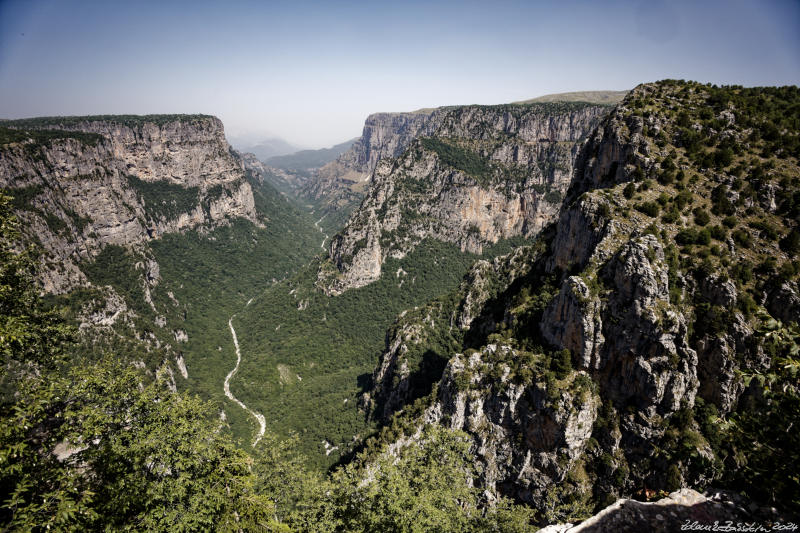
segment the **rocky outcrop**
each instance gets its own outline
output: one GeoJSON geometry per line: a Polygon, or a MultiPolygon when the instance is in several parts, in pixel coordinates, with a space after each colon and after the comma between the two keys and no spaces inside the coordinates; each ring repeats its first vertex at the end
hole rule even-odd
{"type": "MultiPolygon", "coordinates": [[[[564,479],[584,452],[598,411],[599,399],[590,379],[582,372],[573,373],[561,380],[525,380],[526,370],[530,371],[521,354],[509,346],[489,344],[479,352],[454,355],[445,369],[436,400],[423,416],[424,421],[464,431],[473,436],[476,459],[480,464],[480,484],[491,494],[502,493],[512,495],[529,503],[539,503],[543,498],[548,488],[564,479]]],[[[527,360],[528,365],[535,366],[535,360],[527,360]]]]}
{"type": "Polygon", "coordinates": [[[765,300],[765,304],[771,315],[780,320],[786,323],[793,321],[800,321],[800,291],[797,282],[786,281],[780,284],[774,288],[765,300]]]}
{"type": "Polygon", "coordinates": [[[751,530],[766,529],[767,524],[775,524],[774,529],[795,529],[788,517],[782,516],[773,509],[757,506],[735,493],[726,491],[710,490],[703,494],[691,489],[686,488],[674,492],[654,502],[645,502],[629,499],[621,499],[577,525],[567,524],[551,525],[539,530],[538,533],[604,533],[610,531],[622,533],[637,533],[646,531],[656,533],[671,533],[675,531],[710,531],[732,529],[751,530]]]}
{"type": "MultiPolygon", "coordinates": [[[[757,418],[766,397],[776,392],[762,383],[777,379],[789,398],[797,383],[790,366],[774,364],[797,355],[797,270],[790,244],[775,237],[796,230],[795,208],[789,194],[770,193],[770,201],[761,201],[761,178],[738,179],[732,164],[708,162],[712,155],[687,149],[697,131],[708,137],[707,147],[731,138],[744,139],[747,132],[734,130],[745,120],[731,99],[714,124],[698,115],[714,91],[707,86],[666,82],[638,87],[599,124],[580,153],[556,222],[538,240],[542,250],[520,278],[492,279],[490,264],[478,261],[468,279],[481,293],[486,285],[495,287],[488,298],[462,292],[455,312],[445,313],[451,330],[463,331],[438,383],[427,400],[395,414],[404,429],[434,423],[465,431],[475,439],[472,449],[479,464],[476,482],[491,494],[509,495],[532,504],[544,517],[585,513],[581,502],[607,503],[621,496],[689,486],[707,486],[727,465],[722,462],[738,444],[719,444],[731,427],[723,422],[733,411],[757,418]]],[[[397,220],[413,219],[392,205],[407,176],[432,176],[435,197],[445,197],[443,175],[457,148],[491,151],[473,137],[441,138],[453,151],[437,151],[416,140],[399,159],[380,162],[364,220],[355,215],[330,252],[346,282],[350,234],[402,227],[397,220]]],[[[487,225],[472,232],[473,240],[430,215],[443,208],[424,193],[405,203],[427,218],[409,223],[402,239],[376,239],[381,253],[398,253],[419,234],[462,244],[488,243],[503,224],[484,214],[487,225]]],[[[427,350],[424,322],[417,320],[389,338],[375,382],[390,409],[401,409],[407,388],[392,388],[409,374],[403,369],[409,353],[427,350]]],[[[466,190],[470,173],[451,169],[450,183],[466,190]]],[[[506,179],[509,199],[521,191],[506,179]]],[[[757,156],[752,144],[740,144],[741,151],[757,156]]],[[[795,163],[785,157],[780,164],[795,170],[795,163]]],[[[764,175],[759,162],[751,173],[764,175]]],[[[488,182],[472,184],[486,191],[488,182]]],[[[755,89],[752,99],[765,96],[755,89]]]]}
{"type": "Polygon", "coordinates": [[[680,309],[669,304],[668,274],[662,245],[652,234],[630,240],[607,265],[607,275],[612,283],[608,299],[604,333],[605,341],[600,358],[600,385],[619,404],[635,404],[639,412],[664,416],[675,412],[683,405],[691,407],[697,390],[697,355],[688,342],[687,319],[680,309]]]}
{"type": "Polygon", "coordinates": [[[365,196],[372,175],[380,160],[399,156],[419,136],[432,134],[438,123],[434,117],[441,110],[422,110],[417,112],[403,113],[376,113],[367,117],[361,136],[346,150],[335,159],[308,174],[282,171],[275,174],[278,180],[289,184],[298,195],[311,201],[320,207],[320,212],[334,219],[344,221],[365,196]]]}
{"type": "Polygon", "coordinates": [[[356,140],[351,147],[334,161],[323,166],[318,172],[316,177],[321,182],[339,180],[358,182],[367,180],[381,159],[398,157],[408,147],[413,140],[421,136],[433,134],[438,124],[442,110],[422,110],[417,112],[403,113],[376,113],[369,116],[365,122],[361,137],[356,140]]]}
{"type": "Polygon", "coordinates": [[[483,260],[477,261],[466,275],[458,290],[458,300],[436,300],[424,307],[403,312],[387,333],[384,349],[372,377],[372,386],[361,398],[361,404],[374,420],[387,420],[398,410],[431,392],[433,385],[441,379],[444,364],[451,355],[444,350],[450,346],[437,346],[436,339],[441,339],[443,332],[454,342],[461,342],[483,310],[486,303],[516,280],[528,273],[538,251],[530,247],[518,247],[514,252],[491,261],[483,260]]]}
{"type": "MultiPolygon", "coordinates": [[[[470,106],[437,110],[417,125],[418,135],[430,133],[430,137],[413,140],[399,157],[377,161],[366,197],[345,227],[330,243],[330,256],[336,271],[321,271],[320,284],[330,295],[370,283],[380,276],[381,266],[387,257],[402,257],[427,237],[457,244],[464,252],[481,253],[485,245],[518,235],[532,237],[557,216],[561,200],[571,182],[573,166],[583,140],[592,130],[609,108],[589,105],[531,105],[486,107],[470,106]]],[[[387,150],[399,149],[407,135],[401,135],[399,141],[380,146],[387,150]]],[[[372,165],[371,156],[359,160],[359,164],[372,165]]]]}
{"type": "MultiPolygon", "coordinates": [[[[0,185],[15,197],[15,210],[31,240],[39,244],[43,253],[42,287],[48,292],[61,293],[86,281],[79,267],[81,262],[91,259],[105,246],[111,244],[134,247],[166,233],[223,224],[236,217],[257,222],[252,191],[244,176],[243,164],[226,143],[221,121],[213,117],[169,117],[113,117],[53,120],[36,126],[51,131],[78,132],[84,136],[51,138],[32,132],[29,139],[3,145],[0,149],[0,185]]],[[[3,123],[12,127],[29,127],[25,121],[3,123]]]]}

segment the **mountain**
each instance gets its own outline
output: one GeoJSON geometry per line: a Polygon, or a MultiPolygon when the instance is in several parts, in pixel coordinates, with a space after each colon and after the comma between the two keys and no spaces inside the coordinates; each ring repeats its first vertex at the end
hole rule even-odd
{"type": "Polygon", "coordinates": [[[599,125],[581,151],[558,219],[542,231],[536,244],[490,262],[477,262],[455,292],[397,319],[373,375],[372,388],[361,400],[374,417],[388,421],[377,440],[367,444],[362,460],[416,444],[430,424],[469,433],[477,464],[476,483],[492,497],[510,496],[530,504],[544,523],[587,516],[592,510],[634,493],[723,484],[772,505],[797,505],[798,484],[777,473],[777,464],[794,464],[800,435],[787,408],[800,398],[796,380],[800,308],[800,164],[800,126],[793,111],[800,101],[797,87],[744,89],[669,80],[637,87],[599,125]],[[785,487],[781,493],[764,494],[761,487],[775,483],[785,487]]]}
{"type": "Polygon", "coordinates": [[[516,102],[518,104],[536,103],[559,102],[583,102],[597,104],[602,104],[615,105],[620,103],[630,91],[581,91],[579,92],[570,92],[550,94],[527,100],[516,102]]]}
{"type": "Polygon", "coordinates": [[[301,431],[303,451],[321,465],[331,464],[355,444],[352,437],[370,432],[356,404],[365,386],[358,377],[368,375],[395,315],[454,289],[475,259],[490,259],[535,236],[547,220],[555,217],[580,147],[611,107],[582,104],[536,104],[522,106],[466,106],[437,110],[425,137],[411,138],[421,130],[404,130],[401,135],[375,132],[369,120],[361,146],[369,146],[370,158],[387,147],[366,140],[381,138],[391,145],[407,145],[397,158],[387,157],[377,163],[362,203],[328,249],[331,258],[314,261],[292,278],[265,291],[234,320],[243,350],[251,355],[239,371],[238,395],[267,416],[281,435],[301,431]],[[316,398],[332,398],[321,406],[316,398]],[[348,267],[338,274],[337,263],[348,267]],[[374,263],[366,263],[362,258],[376,258],[374,263]]]}
{"type": "Polygon", "coordinates": [[[137,246],[165,233],[177,232],[201,226],[213,227],[239,217],[256,222],[252,189],[245,179],[242,164],[233,154],[225,140],[222,123],[214,117],[198,115],[182,116],[156,116],[78,117],[51,117],[3,122],[3,148],[0,163],[0,186],[14,197],[17,215],[23,223],[26,236],[41,247],[45,268],[41,273],[45,290],[56,293],[64,292],[87,281],[77,263],[95,258],[106,245],[137,246]]]}
{"type": "MultiPolygon", "coordinates": [[[[219,374],[229,371],[231,351],[227,320],[248,298],[247,293],[282,276],[313,257],[321,237],[311,218],[263,179],[258,162],[234,152],[225,140],[222,124],[216,117],[196,115],[50,117],[3,122],[0,131],[0,187],[13,198],[11,207],[21,223],[22,242],[35,246],[39,286],[54,302],[66,306],[70,321],[79,327],[83,341],[74,354],[78,358],[110,350],[153,371],[162,366],[179,379],[172,386],[203,392],[208,397],[216,397],[221,389],[219,374]]],[[[229,407],[231,421],[240,421],[242,435],[250,432],[248,416],[237,417],[238,407],[229,407]]]]}
{"type": "Polygon", "coordinates": [[[368,148],[363,168],[374,168],[364,201],[339,234],[332,239],[330,250],[332,266],[320,272],[320,285],[333,294],[369,283],[380,276],[382,264],[387,257],[402,257],[427,238],[454,243],[462,250],[480,254],[485,245],[516,236],[533,237],[557,215],[561,200],[570,183],[575,159],[582,143],[608,111],[608,107],[577,103],[470,106],[441,109],[430,115],[415,114],[415,120],[426,119],[400,136],[372,132],[362,138],[365,144],[374,137],[393,140],[389,145],[368,148]],[[413,133],[421,137],[411,140],[413,133]]]}
{"type": "MultiPolygon", "coordinates": [[[[498,112],[511,111],[514,106],[523,106],[534,101],[501,106],[458,106],[422,109],[403,113],[374,113],[366,119],[362,134],[347,151],[318,170],[312,178],[299,191],[300,196],[316,204],[318,211],[323,212],[330,221],[337,221],[341,225],[364,197],[367,185],[380,160],[399,157],[416,138],[434,135],[453,112],[457,110],[472,109],[476,110],[496,108],[498,112]]],[[[581,93],[566,93],[544,97],[540,103],[589,103],[599,105],[613,105],[620,101],[625,92],[598,91],[581,93]],[[585,100],[580,99],[578,95],[585,95],[585,100]]],[[[339,229],[335,225],[328,229],[339,229]]]]}
{"type": "Polygon", "coordinates": [[[252,144],[244,144],[240,143],[236,145],[241,151],[255,154],[258,159],[265,161],[272,157],[292,154],[298,151],[298,147],[289,143],[281,138],[271,138],[252,144]]]}
{"type": "Polygon", "coordinates": [[[304,150],[286,155],[281,155],[270,157],[264,161],[269,166],[291,171],[307,173],[313,169],[321,167],[334,160],[351,147],[358,139],[352,139],[325,149],[304,150]]]}
{"type": "Polygon", "coordinates": [[[219,120],[205,115],[54,117],[0,123],[0,355],[1,522],[13,528],[199,530],[212,528],[329,531],[435,530],[452,531],[563,531],[582,520],[574,531],[666,529],[689,520],[784,521],[777,509],[800,510],[800,487],[794,469],[800,448],[800,328],[800,89],[724,86],[669,80],[637,86],[616,105],[561,101],[491,106],[455,106],[409,113],[371,115],[361,138],[309,181],[228,147],[219,120]]]}

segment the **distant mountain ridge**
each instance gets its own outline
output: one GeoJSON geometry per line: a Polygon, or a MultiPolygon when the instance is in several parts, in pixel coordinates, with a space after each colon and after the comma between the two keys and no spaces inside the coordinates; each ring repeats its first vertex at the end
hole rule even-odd
{"type": "Polygon", "coordinates": [[[280,138],[275,137],[263,140],[255,144],[251,144],[239,142],[232,142],[239,151],[253,153],[263,162],[272,157],[292,154],[300,150],[300,147],[292,144],[280,138]]]}
{"type": "Polygon", "coordinates": [[[514,102],[516,104],[540,103],[559,102],[584,102],[598,104],[605,104],[614,105],[619,104],[630,91],[624,90],[622,91],[586,91],[557,93],[549,94],[526,100],[514,102]]]}
{"type": "Polygon", "coordinates": [[[328,148],[303,150],[293,153],[285,155],[277,155],[269,158],[264,162],[269,166],[287,170],[302,171],[318,168],[334,160],[351,147],[359,138],[354,138],[328,148]]]}
{"type": "Polygon", "coordinates": [[[545,95],[529,100],[494,106],[476,105],[448,106],[436,108],[424,108],[409,112],[384,112],[371,114],[365,122],[362,134],[350,147],[334,160],[324,165],[305,185],[300,192],[301,196],[319,203],[325,212],[331,214],[338,212],[334,218],[343,219],[347,216],[347,211],[354,209],[363,197],[366,187],[381,158],[400,156],[416,138],[433,134],[439,127],[441,120],[454,110],[463,108],[486,109],[491,108],[495,109],[536,104],[585,103],[596,105],[613,106],[622,101],[628,91],[585,91],[545,95]]]}

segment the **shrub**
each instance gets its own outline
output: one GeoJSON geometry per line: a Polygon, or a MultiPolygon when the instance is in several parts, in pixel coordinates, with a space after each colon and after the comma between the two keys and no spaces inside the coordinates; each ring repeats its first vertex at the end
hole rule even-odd
{"type": "Polygon", "coordinates": [[[636,205],[635,207],[637,210],[651,217],[654,217],[658,216],[660,209],[659,205],[655,202],[644,202],[636,205]]]}
{"type": "Polygon", "coordinates": [[[677,208],[682,211],[686,206],[691,204],[693,200],[693,194],[687,190],[683,190],[675,197],[674,202],[677,208]]]}
{"type": "Polygon", "coordinates": [[[714,155],[714,164],[717,169],[721,169],[730,165],[733,160],[734,154],[731,148],[727,147],[725,148],[717,150],[714,155]]]}
{"type": "Polygon", "coordinates": [[[761,236],[766,239],[770,241],[776,241],[780,235],[779,231],[774,227],[770,224],[764,220],[758,220],[749,223],[748,225],[752,228],[759,230],[761,236]]]}
{"type": "Polygon", "coordinates": [[[732,235],[734,242],[745,248],[749,248],[753,245],[752,238],[749,232],[744,229],[739,229],[734,231],[732,235]]]}
{"type": "Polygon", "coordinates": [[[697,237],[695,243],[702,245],[709,245],[711,241],[711,233],[708,228],[704,228],[697,233],[697,237]]]}
{"type": "Polygon", "coordinates": [[[666,185],[672,184],[675,180],[675,170],[662,170],[658,177],[658,181],[663,184],[666,185]]]}
{"type": "Polygon", "coordinates": [[[549,203],[555,205],[560,204],[563,198],[561,193],[557,190],[549,190],[544,196],[544,200],[549,203]]]}
{"type": "Polygon", "coordinates": [[[464,172],[474,178],[480,183],[485,183],[491,180],[492,172],[492,168],[485,158],[473,151],[450,143],[438,138],[422,138],[420,142],[425,149],[436,153],[444,164],[464,172]]]}
{"type": "Polygon", "coordinates": [[[728,233],[727,235],[727,231],[724,227],[717,225],[710,227],[711,237],[719,241],[723,242],[727,239],[728,233]]]}
{"type": "Polygon", "coordinates": [[[727,187],[724,185],[720,185],[713,190],[711,195],[712,205],[712,212],[717,215],[731,215],[735,214],[736,209],[727,196],[727,187]]]}
{"type": "Polygon", "coordinates": [[[732,277],[737,280],[743,284],[747,284],[749,282],[753,279],[753,274],[752,265],[745,261],[743,261],[733,266],[730,272],[732,277]]]}
{"type": "Polygon", "coordinates": [[[551,361],[551,369],[556,375],[558,379],[564,379],[572,370],[572,356],[569,349],[565,349],[553,354],[551,361]]]}
{"type": "Polygon", "coordinates": [[[791,279],[797,275],[800,271],[800,262],[794,261],[786,261],[780,267],[778,275],[782,281],[787,281],[791,279]]]}
{"type": "Polygon", "coordinates": [[[796,257],[800,252],[800,231],[795,227],[785,238],[780,241],[780,248],[787,253],[791,257],[796,257]]]}
{"type": "Polygon", "coordinates": [[[707,225],[710,221],[710,216],[706,211],[701,208],[697,208],[693,211],[694,215],[694,220],[697,225],[702,226],[707,225]]]}
{"type": "Polygon", "coordinates": [[[628,199],[631,199],[635,193],[636,189],[634,184],[632,183],[634,182],[629,182],[625,187],[623,190],[623,196],[628,199]]]}
{"type": "Polygon", "coordinates": [[[665,223],[675,223],[678,219],[680,215],[679,211],[673,207],[673,208],[665,212],[661,220],[665,223]]]}
{"type": "Polygon", "coordinates": [[[754,314],[757,309],[757,306],[754,300],[750,294],[744,291],[742,291],[737,297],[737,306],[747,319],[754,314]]]}
{"type": "Polygon", "coordinates": [[[686,228],[688,229],[683,229],[676,234],[675,238],[675,242],[681,245],[687,245],[694,244],[697,239],[697,231],[691,228],[686,228]]]}
{"type": "Polygon", "coordinates": [[[682,476],[679,468],[674,464],[673,464],[668,467],[665,484],[665,489],[669,492],[673,492],[681,489],[682,483],[682,476]]]}

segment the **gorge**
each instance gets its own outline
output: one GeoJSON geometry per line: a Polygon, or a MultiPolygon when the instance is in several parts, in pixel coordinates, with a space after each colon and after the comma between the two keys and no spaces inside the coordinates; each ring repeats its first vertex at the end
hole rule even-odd
{"type": "MultiPolygon", "coordinates": [[[[0,122],[0,183],[21,235],[5,248],[16,253],[27,247],[36,265],[36,290],[78,334],[67,352],[67,368],[89,367],[111,357],[138,377],[129,377],[166,407],[196,396],[213,403],[193,427],[213,427],[215,454],[257,504],[220,504],[231,523],[267,513],[273,530],[370,531],[408,518],[386,503],[396,501],[443,530],[510,531],[584,520],[608,506],[613,510],[585,524],[600,523],[623,506],[618,499],[665,500],[657,505],[702,505],[720,519],[782,519],[798,511],[800,485],[776,465],[796,464],[800,298],[800,132],[798,87],[748,88],[668,80],[640,85],[628,92],[489,106],[460,106],[368,116],[362,136],[333,160],[312,169],[276,168],[229,147],[220,120],[204,115],[53,117],[0,122]],[[734,492],[695,493],[718,487],[734,492]]],[[[33,454],[92,488],[81,460],[116,483],[113,471],[102,470],[102,448],[126,425],[116,420],[96,433],[85,421],[105,419],[55,407],[77,430],[43,419],[37,427],[55,427],[52,443],[83,443],[72,462],[53,459],[43,443],[33,454]]],[[[142,462],[160,483],[181,472],[167,457],[156,462],[144,452],[142,462]]],[[[5,379],[26,374],[9,357],[5,379]]],[[[3,446],[37,439],[8,433],[3,446]]],[[[15,470],[2,479],[21,483],[15,470]]]]}

